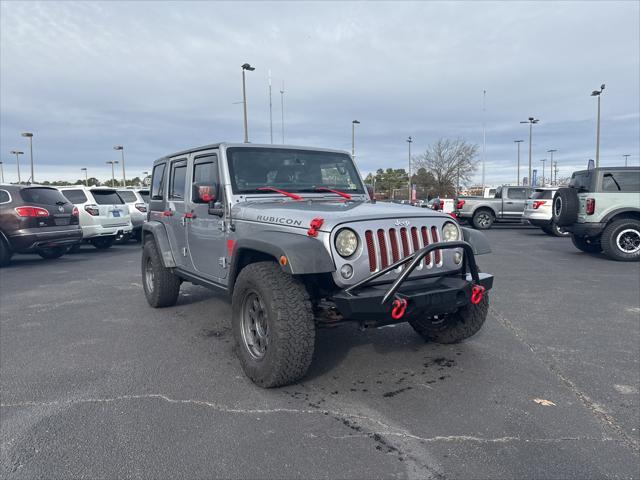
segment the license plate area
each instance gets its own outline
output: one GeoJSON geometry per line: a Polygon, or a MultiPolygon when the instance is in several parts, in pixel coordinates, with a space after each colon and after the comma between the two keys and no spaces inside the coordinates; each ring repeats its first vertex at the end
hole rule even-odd
{"type": "Polygon", "coordinates": [[[56,217],[54,220],[54,222],[56,226],[60,226],[69,225],[70,223],[70,218],[68,217],[56,217]]]}

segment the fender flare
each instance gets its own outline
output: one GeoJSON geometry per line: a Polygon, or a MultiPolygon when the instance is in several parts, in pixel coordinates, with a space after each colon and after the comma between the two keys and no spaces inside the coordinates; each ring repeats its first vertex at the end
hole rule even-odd
{"type": "Polygon", "coordinates": [[[640,208],[630,207],[623,207],[610,212],[602,219],[601,223],[607,223],[617,216],[621,214],[631,213],[636,215],[640,215],[640,208]]]}
{"type": "Polygon", "coordinates": [[[243,255],[248,252],[257,252],[274,258],[279,264],[283,271],[293,275],[326,273],[334,272],[336,268],[333,259],[322,242],[317,239],[305,235],[283,232],[267,231],[261,233],[259,238],[240,238],[233,243],[230,279],[229,283],[232,287],[242,265],[243,255]],[[280,261],[281,256],[286,257],[286,264],[282,265],[280,261]]]}
{"type": "Polygon", "coordinates": [[[483,233],[476,230],[465,227],[461,227],[463,234],[463,239],[472,246],[475,255],[487,254],[492,252],[489,242],[487,238],[483,233]]]}
{"type": "Polygon", "coordinates": [[[164,224],[156,221],[146,221],[142,227],[142,238],[141,245],[144,247],[146,237],[150,235],[153,236],[155,242],[161,255],[164,268],[174,268],[177,266],[170,246],[167,232],[164,224]]]}

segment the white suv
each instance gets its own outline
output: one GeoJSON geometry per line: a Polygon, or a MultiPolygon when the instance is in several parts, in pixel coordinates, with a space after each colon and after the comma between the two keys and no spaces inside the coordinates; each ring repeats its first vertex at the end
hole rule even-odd
{"type": "Polygon", "coordinates": [[[66,198],[78,208],[81,228],[83,233],[83,239],[99,249],[105,249],[110,247],[118,236],[130,234],[133,229],[129,208],[113,188],[95,187],[79,186],[59,187],[59,189],[66,198]]]}
{"type": "Polygon", "coordinates": [[[524,223],[528,223],[535,226],[540,227],[543,231],[549,235],[562,237],[570,234],[557,225],[552,218],[552,207],[554,195],[559,187],[537,187],[532,193],[531,197],[526,201],[522,219],[524,223]]]}
{"type": "Polygon", "coordinates": [[[133,228],[132,235],[138,242],[141,237],[142,226],[147,218],[147,205],[145,201],[137,191],[130,189],[119,189],[116,191],[128,207],[131,216],[131,220],[133,228]]]}

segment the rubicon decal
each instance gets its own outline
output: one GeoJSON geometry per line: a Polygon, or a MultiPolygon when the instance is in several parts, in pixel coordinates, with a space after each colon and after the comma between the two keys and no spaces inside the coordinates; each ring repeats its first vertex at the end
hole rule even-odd
{"type": "Polygon", "coordinates": [[[302,226],[302,220],[295,219],[283,217],[278,217],[258,215],[257,217],[257,221],[268,223],[285,225],[296,226],[302,226]]]}

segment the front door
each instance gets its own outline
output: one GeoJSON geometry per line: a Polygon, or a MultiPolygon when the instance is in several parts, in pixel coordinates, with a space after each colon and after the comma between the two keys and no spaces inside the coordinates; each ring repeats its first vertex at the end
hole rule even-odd
{"type": "Polygon", "coordinates": [[[227,267],[226,263],[228,259],[223,218],[216,215],[209,214],[209,203],[199,203],[194,196],[194,187],[218,185],[217,200],[224,200],[220,197],[222,190],[220,184],[218,155],[214,152],[206,153],[200,152],[194,156],[192,173],[189,183],[189,207],[192,217],[187,225],[187,240],[192,262],[195,270],[203,276],[214,281],[222,281],[227,275],[227,267]]]}
{"type": "Polygon", "coordinates": [[[504,188],[503,191],[503,217],[506,219],[512,218],[513,219],[519,219],[522,215],[524,210],[525,202],[528,196],[529,189],[520,187],[510,187],[505,190],[507,194],[504,198],[504,188]]]}
{"type": "Polygon", "coordinates": [[[187,173],[187,158],[178,158],[170,162],[169,181],[165,215],[165,222],[169,239],[177,266],[187,267],[189,265],[186,238],[186,228],[187,222],[185,216],[185,201],[187,173]]]}

